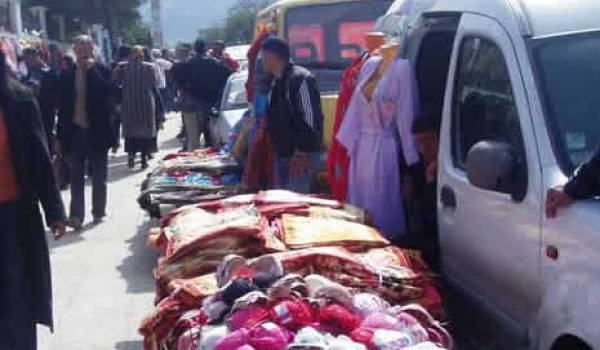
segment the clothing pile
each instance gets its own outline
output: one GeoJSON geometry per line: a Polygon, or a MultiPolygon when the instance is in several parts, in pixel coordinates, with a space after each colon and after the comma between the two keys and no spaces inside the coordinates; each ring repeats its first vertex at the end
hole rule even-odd
{"type": "Polygon", "coordinates": [[[138,200],[139,205],[155,218],[161,218],[161,206],[165,206],[170,209],[198,202],[215,200],[240,193],[240,170],[237,162],[226,154],[215,152],[211,150],[202,150],[193,152],[183,152],[167,155],[156,169],[149,174],[147,179],[142,186],[142,192],[138,200]]]}
{"type": "Polygon", "coordinates": [[[451,349],[453,340],[438,320],[444,319],[441,299],[434,280],[417,252],[405,250],[392,246],[379,232],[366,224],[370,220],[362,211],[335,201],[283,191],[266,191],[255,194],[240,195],[178,208],[162,218],[155,243],[161,254],[155,273],[157,281],[156,309],[143,320],[140,330],[145,339],[145,349],[194,350],[199,349],[234,350],[337,349],[376,350],[401,349],[420,350],[451,349]]]}

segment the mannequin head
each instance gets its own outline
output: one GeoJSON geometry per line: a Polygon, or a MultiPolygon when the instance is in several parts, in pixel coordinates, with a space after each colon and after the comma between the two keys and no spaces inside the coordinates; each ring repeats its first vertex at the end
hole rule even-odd
{"type": "Polygon", "coordinates": [[[267,25],[264,23],[261,22],[257,24],[257,31],[258,35],[261,35],[267,32],[268,30],[267,25]]]}
{"type": "Polygon", "coordinates": [[[372,53],[380,48],[384,45],[385,41],[385,34],[382,32],[367,32],[365,35],[365,49],[370,53],[372,53]]]}

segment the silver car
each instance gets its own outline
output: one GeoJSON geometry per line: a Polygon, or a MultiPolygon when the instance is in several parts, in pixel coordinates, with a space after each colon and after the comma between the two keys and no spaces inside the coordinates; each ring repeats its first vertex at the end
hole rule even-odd
{"type": "Polygon", "coordinates": [[[211,118],[210,126],[213,137],[213,148],[220,149],[229,142],[231,131],[242,118],[244,114],[248,109],[248,103],[245,85],[248,78],[248,71],[242,71],[232,75],[229,79],[224,90],[218,113],[215,117],[211,118]]]}

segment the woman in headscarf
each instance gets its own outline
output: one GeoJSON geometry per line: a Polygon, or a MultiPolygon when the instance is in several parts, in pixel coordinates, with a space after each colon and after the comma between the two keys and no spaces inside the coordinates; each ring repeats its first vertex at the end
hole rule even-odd
{"type": "Polygon", "coordinates": [[[11,349],[28,350],[36,348],[36,325],[42,324],[52,327],[51,287],[51,278],[48,247],[45,234],[45,229],[40,210],[40,202],[44,212],[45,218],[56,239],[65,234],[66,216],[54,174],[38,106],[32,93],[11,77],[7,67],[5,55],[0,46],[0,349],[11,349]]]}
{"type": "Polygon", "coordinates": [[[141,152],[141,165],[143,169],[147,168],[148,157],[155,147],[156,127],[156,104],[154,92],[157,86],[156,71],[154,65],[145,61],[143,46],[134,46],[131,57],[127,62],[120,63],[115,72],[116,80],[121,83],[123,96],[122,105],[122,113],[123,133],[125,140],[125,150],[129,155],[128,163],[130,168],[134,167],[136,154],[141,152]]]}

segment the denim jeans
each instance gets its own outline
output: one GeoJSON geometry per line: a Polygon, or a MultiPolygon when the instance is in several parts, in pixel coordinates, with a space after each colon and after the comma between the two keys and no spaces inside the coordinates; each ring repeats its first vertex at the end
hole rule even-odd
{"type": "Polygon", "coordinates": [[[76,127],[72,137],[72,150],[70,154],[70,161],[71,167],[70,171],[71,189],[71,196],[70,217],[83,220],[85,216],[85,197],[84,193],[85,189],[86,162],[88,162],[91,168],[92,186],[92,213],[95,218],[101,218],[106,215],[107,193],[108,151],[95,151],[92,146],[90,132],[76,127]]]}
{"type": "Polygon", "coordinates": [[[299,193],[307,194],[310,193],[310,189],[311,183],[318,171],[321,164],[321,152],[309,153],[310,164],[309,171],[304,174],[295,176],[290,174],[290,169],[291,157],[280,157],[275,154],[275,164],[274,168],[275,172],[275,180],[274,188],[293,191],[299,193]]]}

